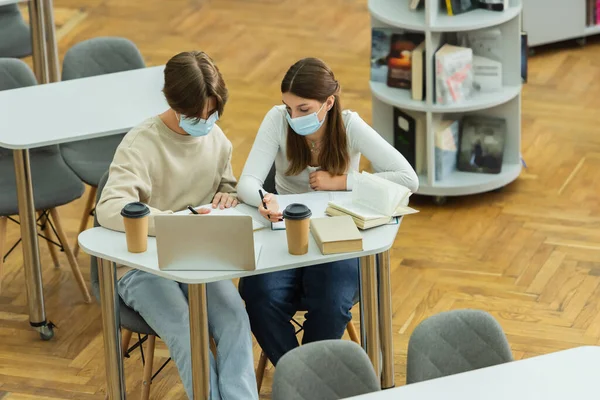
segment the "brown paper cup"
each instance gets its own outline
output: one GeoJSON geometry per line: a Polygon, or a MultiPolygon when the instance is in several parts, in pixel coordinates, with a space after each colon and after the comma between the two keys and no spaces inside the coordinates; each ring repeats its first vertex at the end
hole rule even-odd
{"type": "Polygon", "coordinates": [[[145,204],[138,202],[126,204],[123,208],[121,212],[124,224],[128,251],[134,253],[141,253],[147,251],[148,231],[148,226],[150,210],[145,204]]]}
{"type": "Polygon", "coordinates": [[[147,251],[148,223],[148,216],[138,218],[130,218],[124,217],[123,220],[125,229],[128,251],[132,253],[141,253],[147,251]]]}
{"type": "Polygon", "coordinates": [[[308,248],[310,220],[312,214],[309,208],[302,204],[295,203],[290,205],[284,210],[283,215],[285,220],[288,249],[289,253],[293,255],[303,255],[308,252],[308,248]]]}
{"type": "Polygon", "coordinates": [[[307,218],[303,220],[285,220],[288,249],[289,253],[293,255],[305,255],[308,251],[309,231],[310,219],[307,218]]]}

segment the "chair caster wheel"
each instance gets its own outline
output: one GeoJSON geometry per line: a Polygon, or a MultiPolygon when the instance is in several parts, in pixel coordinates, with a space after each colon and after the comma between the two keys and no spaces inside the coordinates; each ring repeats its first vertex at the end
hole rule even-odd
{"type": "Polygon", "coordinates": [[[54,336],[54,327],[50,322],[49,324],[42,326],[38,329],[40,336],[42,340],[47,341],[51,340],[54,336]]]}

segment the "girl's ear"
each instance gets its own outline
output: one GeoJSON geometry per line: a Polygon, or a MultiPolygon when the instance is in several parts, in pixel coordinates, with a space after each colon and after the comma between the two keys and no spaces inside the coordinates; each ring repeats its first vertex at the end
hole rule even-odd
{"type": "Polygon", "coordinates": [[[329,96],[326,102],[327,103],[326,107],[328,111],[332,108],[335,103],[335,96],[331,95],[332,96],[329,96]]]}

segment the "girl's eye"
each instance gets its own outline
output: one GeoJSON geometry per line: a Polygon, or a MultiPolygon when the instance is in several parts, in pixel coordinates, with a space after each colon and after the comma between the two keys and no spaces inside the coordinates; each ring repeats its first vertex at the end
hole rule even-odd
{"type": "Polygon", "coordinates": [[[305,113],[309,111],[307,108],[306,110],[300,109],[300,113],[301,112],[305,113]]]}

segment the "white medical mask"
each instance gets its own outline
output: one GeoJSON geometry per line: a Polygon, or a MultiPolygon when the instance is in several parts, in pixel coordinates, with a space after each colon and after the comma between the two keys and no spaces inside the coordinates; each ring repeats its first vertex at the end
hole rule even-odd
{"type": "Polygon", "coordinates": [[[194,119],[188,118],[178,114],[177,115],[179,122],[179,126],[187,133],[192,136],[197,137],[206,136],[212,129],[219,118],[218,111],[215,111],[209,118],[205,120],[201,119],[195,123],[194,119]]]}
{"type": "Polygon", "coordinates": [[[289,124],[293,131],[302,136],[310,135],[314,133],[321,127],[325,120],[325,116],[322,121],[319,121],[318,114],[322,110],[326,103],[324,103],[318,111],[301,117],[291,118],[289,112],[286,112],[286,118],[289,124]]]}

